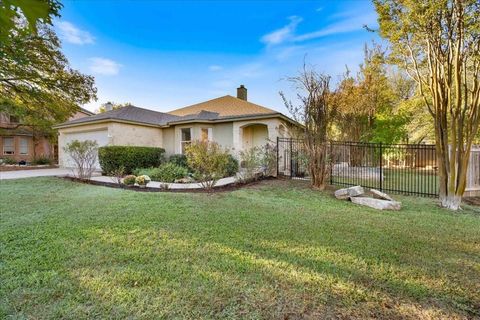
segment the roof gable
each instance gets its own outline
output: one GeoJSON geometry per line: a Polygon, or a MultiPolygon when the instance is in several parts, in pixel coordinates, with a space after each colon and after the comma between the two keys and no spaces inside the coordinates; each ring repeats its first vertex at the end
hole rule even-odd
{"type": "Polygon", "coordinates": [[[278,112],[268,108],[228,95],[203,102],[178,109],[168,112],[170,114],[178,116],[183,116],[199,114],[203,111],[218,114],[218,116],[222,118],[261,114],[263,115],[268,114],[277,114],[278,112]]]}

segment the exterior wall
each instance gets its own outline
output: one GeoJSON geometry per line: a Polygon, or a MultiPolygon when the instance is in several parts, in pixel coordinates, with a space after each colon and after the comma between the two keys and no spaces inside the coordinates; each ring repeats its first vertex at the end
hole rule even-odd
{"type": "MultiPolygon", "coordinates": [[[[76,127],[64,128],[58,130],[58,162],[61,167],[67,167],[66,158],[63,148],[66,144],[67,134],[72,133],[77,133],[106,130],[109,131],[109,123],[104,123],[102,124],[94,124],[76,127]]],[[[109,136],[109,145],[110,143],[110,133],[109,136]]]]}
{"type": "MultiPolygon", "coordinates": [[[[209,129],[210,135],[210,140],[218,143],[229,150],[233,148],[233,127],[232,123],[227,123],[211,124],[205,123],[207,124],[192,124],[178,125],[173,128],[163,129],[165,137],[168,129],[168,150],[172,150],[172,153],[179,154],[181,153],[181,128],[191,128],[191,137],[192,141],[201,139],[201,129],[209,129]]],[[[167,141],[165,138],[165,144],[167,141]]]]}
{"type": "Polygon", "coordinates": [[[175,128],[173,127],[169,127],[171,128],[166,128],[162,129],[163,139],[163,148],[165,149],[165,153],[168,158],[171,155],[175,154],[175,128]]]}
{"type": "Polygon", "coordinates": [[[163,147],[163,140],[162,129],[155,127],[151,127],[113,122],[109,124],[108,132],[110,139],[109,144],[114,145],[146,146],[151,147],[163,147]]]}
{"type": "Polygon", "coordinates": [[[220,124],[216,124],[213,128],[213,140],[229,150],[233,149],[233,123],[222,123],[220,124]]]}
{"type": "Polygon", "coordinates": [[[268,142],[272,143],[276,143],[277,137],[289,137],[290,135],[287,128],[288,128],[284,121],[278,118],[273,118],[269,119],[254,120],[244,121],[237,121],[233,123],[233,146],[234,154],[238,155],[244,146],[244,130],[248,132],[250,126],[258,124],[261,125],[265,125],[268,131],[268,142]]]}

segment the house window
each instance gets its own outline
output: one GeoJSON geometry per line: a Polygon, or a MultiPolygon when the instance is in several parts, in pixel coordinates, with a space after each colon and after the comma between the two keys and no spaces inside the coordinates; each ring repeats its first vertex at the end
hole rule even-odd
{"type": "Polygon", "coordinates": [[[208,141],[212,139],[212,128],[201,128],[201,141],[208,141]]]}
{"type": "Polygon", "coordinates": [[[185,147],[191,143],[191,128],[182,128],[181,131],[181,151],[183,155],[185,152],[185,147]]]}
{"type": "Polygon", "coordinates": [[[3,154],[6,155],[13,155],[15,154],[14,139],[15,138],[9,137],[4,137],[3,140],[3,154]]]}
{"type": "Polygon", "coordinates": [[[28,139],[26,138],[20,138],[20,155],[27,155],[28,153],[28,139]]]}

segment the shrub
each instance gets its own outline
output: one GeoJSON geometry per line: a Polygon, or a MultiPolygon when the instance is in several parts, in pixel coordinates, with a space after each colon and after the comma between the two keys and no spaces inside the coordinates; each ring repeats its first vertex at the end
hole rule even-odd
{"type": "Polygon", "coordinates": [[[226,168],[226,172],[225,176],[228,177],[236,175],[239,169],[239,163],[237,159],[233,156],[230,153],[228,156],[228,160],[226,168]]]}
{"type": "Polygon", "coordinates": [[[131,174],[135,168],[142,168],[157,167],[164,161],[164,149],[160,148],[150,147],[122,146],[108,146],[99,148],[99,161],[103,172],[109,174],[123,166],[125,174],[131,174]]]}
{"type": "Polygon", "coordinates": [[[188,168],[188,163],[186,155],[182,154],[173,154],[175,155],[171,155],[169,159],[169,162],[176,164],[177,166],[181,166],[187,168],[188,168]]]}
{"type": "Polygon", "coordinates": [[[136,176],[134,175],[128,175],[123,179],[123,183],[126,185],[130,186],[135,184],[136,176]]]}
{"type": "Polygon", "coordinates": [[[184,178],[184,177],[188,176],[188,172],[187,168],[175,164],[170,162],[163,164],[157,168],[152,168],[136,169],[134,174],[141,175],[147,175],[153,179],[151,180],[157,181],[171,183],[175,182],[175,180],[184,178]]]}
{"type": "Polygon", "coordinates": [[[257,173],[261,170],[259,170],[262,164],[261,148],[257,147],[253,147],[240,152],[241,165],[242,169],[240,177],[241,180],[246,181],[255,180],[257,173]]]}
{"type": "Polygon", "coordinates": [[[149,176],[145,175],[141,175],[136,177],[135,182],[140,186],[146,186],[151,180],[149,176]]]}
{"type": "Polygon", "coordinates": [[[35,158],[32,162],[32,164],[37,165],[51,165],[53,162],[54,161],[50,158],[46,156],[37,156],[39,157],[35,157],[35,158]]]}
{"type": "Polygon", "coordinates": [[[195,179],[200,182],[203,188],[208,189],[213,188],[218,179],[219,179],[225,176],[229,157],[227,150],[221,148],[219,144],[211,141],[193,141],[186,149],[186,153],[189,167],[193,170],[195,179]]]}
{"type": "Polygon", "coordinates": [[[17,164],[17,161],[15,159],[11,158],[2,158],[0,162],[1,163],[3,163],[9,165],[13,165],[17,164]]]}
{"type": "MultiPolygon", "coordinates": [[[[97,157],[98,149],[98,145],[96,141],[88,140],[82,141],[74,140],[69,143],[63,148],[65,152],[69,155],[73,162],[73,164],[76,170],[76,176],[80,179],[90,179],[92,174],[95,169],[95,164],[97,157]]],[[[75,176],[75,169],[74,174],[75,176]]]]}

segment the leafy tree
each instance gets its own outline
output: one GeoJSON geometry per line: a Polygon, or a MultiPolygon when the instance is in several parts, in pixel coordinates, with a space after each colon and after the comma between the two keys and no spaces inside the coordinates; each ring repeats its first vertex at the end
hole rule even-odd
{"type": "Polygon", "coordinates": [[[295,120],[303,125],[299,136],[305,140],[305,151],[308,158],[308,167],[311,179],[312,187],[323,190],[327,184],[329,171],[330,162],[328,152],[328,132],[332,124],[336,110],[335,105],[331,103],[330,82],[330,76],[318,73],[304,64],[303,70],[299,75],[288,78],[297,91],[297,99],[298,103],[294,103],[286,98],[282,92],[280,93],[287,108],[295,120]]]}
{"type": "Polygon", "coordinates": [[[36,35],[22,34],[0,45],[0,111],[14,115],[21,119],[20,123],[10,129],[15,129],[21,126],[33,127],[36,131],[50,132],[52,124],[64,121],[78,110],[79,106],[96,98],[96,90],[93,77],[84,75],[70,67],[67,58],[61,53],[59,39],[49,27],[41,24],[36,35]]]}
{"type": "Polygon", "coordinates": [[[124,107],[132,105],[131,103],[118,103],[109,102],[102,104],[96,111],[96,113],[102,113],[107,112],[107,105],[110,104],[111,110],[117,110],[124,107]]]}
{"type": "Polygon", "coordinates": [[[466,185],[466,177],[471,147],[477,133],[480,122],[480,2],[476,0],[423,0],[419,1],[373,0],[379,17],[380,35],[391,42],[391,59],[404,69],[415,81],[424,105],[433,117],[440,184],[440,198],[442,206],[454,210],[459,208],[466,185]]]}
{"type": "Polygon", "coordinates": [[[38,30],[38,24],[51,25],[54,17],[59,17],[62,4],[57,0],[2,0],[0,3],[0,42],[4,43],[17,36],[28,34],[36,34],[38,30]]]}
{"type": "Polygon", "coordinates": [[[408,120],[406,115],[400,113],[397,107],[398,98],[388,74],[384,51],[379,45],[374,44],[372,48],[365,46],[365,54],[364,61],[360,66],[358,74],[354,77],[347,71],[334,94],[335,102],[338,106],[338,115],[336,119],[337,139],[353,141],[395,143],[403,139],[406,135],[405,124],[408,120]]]}

